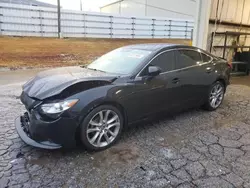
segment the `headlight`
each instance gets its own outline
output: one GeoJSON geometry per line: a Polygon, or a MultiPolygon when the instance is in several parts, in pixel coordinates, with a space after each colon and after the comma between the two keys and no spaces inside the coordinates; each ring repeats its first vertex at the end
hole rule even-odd
{"type": "Polygon", "coordinates": [[[57,114],[69,109],[75,105],[78,101],[78,99],[74,99],[70,100],[66,100],[61,102],[55,103],[53,103],[43,104],[41,107],[42,112],[48,114],[57,114]]]}

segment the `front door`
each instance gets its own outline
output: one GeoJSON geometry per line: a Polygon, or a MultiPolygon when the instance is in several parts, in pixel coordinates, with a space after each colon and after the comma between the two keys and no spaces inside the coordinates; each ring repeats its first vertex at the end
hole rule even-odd
{"type": "Polygon", "coordinates": [[[133,93],[127,99],[127,100],[133,101],[133,105],[130,105],[128,111],[128,115],[131,121],[139,119],[146,118],[150,115],[167,109],[170,109],[176,101],[175,91],[179,86],[178,81],[174,80],[174,75],[170,72],[174,70],[175,62],[175,55],[174,51],[168,51],[159,54],[143,69],[139,76],[135,78],[133,85],[133,93]],[[148,66],[156,66],[160,67],[162,71],[159,75],[153,77],[148,74],[148,66]]]}

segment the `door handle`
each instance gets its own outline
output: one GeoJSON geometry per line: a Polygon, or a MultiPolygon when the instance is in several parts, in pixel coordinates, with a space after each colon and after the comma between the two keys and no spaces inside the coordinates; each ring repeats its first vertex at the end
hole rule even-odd
{"type": "Polygon", "coordinates": [[[174,78],[172,81],[172,83],[177,84],[180,82],[179,78],[174,78]]]}
{"type": "Polygon", "coordinates": [[[212,68],[211,67],[207,67],[206,70],[207,73],[211,73],[212,72],[212,68]]]}

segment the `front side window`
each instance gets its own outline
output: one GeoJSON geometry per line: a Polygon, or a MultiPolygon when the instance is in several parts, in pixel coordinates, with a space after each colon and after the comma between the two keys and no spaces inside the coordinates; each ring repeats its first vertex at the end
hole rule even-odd
{"type": "Polygon", "coordinates": [[[192,50],[177,50],[176,53],[177,60],[176,64],[176,68],[179,69],[188,67],[200,64],[202,61],[200,53],[196,51],[192,50]]]}
{"type": "Polygon", "coordinates": [[[168,51],[170,52],[165,52],[155,57],[150,63],[144,70],[141,75],[143,75],[143,76],[148,74],[148,67],[151,66],[157,66],[161,68],[162,72],[167,72],[173,70],[174,70],[175,58],[175,56],[174,51],[168,51]]]}
{"type": "Polygon", "coordinates": [[[125,74],[129,74],[133,72],[140,64],[144,62],[145,58],[146,58],[152,53],[150,52],[152,51],[129,48],[119,48],[104,55],[99,58],[95,61],[86,67],[88,68],[106,72],[110,73],[125,74]]]}

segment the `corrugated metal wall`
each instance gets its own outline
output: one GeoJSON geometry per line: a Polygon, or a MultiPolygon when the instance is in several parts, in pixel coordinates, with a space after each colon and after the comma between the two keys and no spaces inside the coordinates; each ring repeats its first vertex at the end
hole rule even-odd
{"type": "MultiPolygon", "coordinates": [[[[62,10],[61,13],[61,21],[62,37],[83,37],[106,38],[173,38],[190,39],[191,37],[194,24],[192,20],[170,20],[167,18],[132,17],[89,12],[62,10]]],[[[57,20],[57,9],[53,8],[35,7],[31,6],[7,4],[5,3],[0,3],[0,35],[29,36],[55,37],[58,35],[57,20]]]]}
{"type": "Polygon", "coordinates": [[[104,13],[109,13],[113,14],[113,13],[125,16],[155,16],[166,17],[174,19],[176,18],[180,19],[194,19],[196,11],[196,7],[197,5],[196,0],[122,0],[118,1],[118,0],[114,2],[103,6],[100,10],[104,13]]]}
{"type": "MultiPolygon", "coordinates": [[[[237,32],[250,33],[250,29],[247,27],[240,27],[224,25],[221,24],[221,21],[225,21],[234,23],[238,23],[240,25],[244,24],[249,25],[250,25],[250,1],[239,0],[235,1],[229,0],[220,1],[216,0],[212,0],[212,5],[210,18],[214,20],[216,20],[217,5],[218,2],[218,11],[217,15],[218,17],[218,21],[216,25],[214,24],[210,24],[209,27],[209,32],[207,48],[209,51],[210,47],[212,38],[212,32],[216,31],[217,32],[224,32],[228,31],[237,32]]],[[[221,35],[215,35],[213,43],[213,46],[223,46],[224,42],[225,36],[221,35]]],[[[238,46],[239,45],[244,46],[250,46],[250,36],[244,36],[244,35],[240,37],[238,46]]],[[[220,57],[224,56],[223,55],[223,49],[221,48],[212,48],[212,53],[220,57]]],[[[233,59],[232,58],[232,54],[234,53],[234,49],[227,48],[226,50],[225,57],[229,60],[233,59]]],[[[232,45],[232,41],[237,41],[237,37],[235,36],[228,36],[227,41],[227,45],[232,45]]],[[[244,51],[248,51],[248,48],[244,48],[246,49],[241,49],[244,51]]]]}

